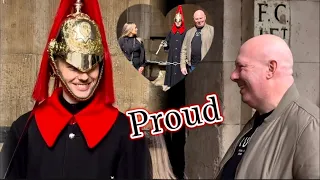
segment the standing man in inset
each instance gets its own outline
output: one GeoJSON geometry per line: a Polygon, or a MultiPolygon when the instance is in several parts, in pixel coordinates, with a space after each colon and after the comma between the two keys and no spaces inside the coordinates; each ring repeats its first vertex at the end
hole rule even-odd
{"type": "Polygon", "coordinates": [[[291,51],[285,41],[279,37],[272,35],[262,35],[253,38],[244,43],[235,62],[235,69],[231,75],[231,80],[238,84],[243,102],[256,110],[256,112],[246,125],[232,144],[221,162],[220,169],[217,178],[222,179],[320,179],[319,152],[320,152],[319,125],[319,107],[304,98],[300,95],[294,82],[293,71],[293,56],[291,51]]]}
{"type": "Polygon", "coordinates": [[[206,17],[205,13],[201,10],[197,10],[194,14],[193,19],[194,17],[195,26],[188,30],[182,45],[180,61],[180,68],[183,75],[188,75],[188,69],[190,73],[191,72],[195,69],[196,65],[200,62],[207,53],[209,50],[210,46],[211,46],[214,35],[214,27],[210,25],[206,24],[206,17]]]}

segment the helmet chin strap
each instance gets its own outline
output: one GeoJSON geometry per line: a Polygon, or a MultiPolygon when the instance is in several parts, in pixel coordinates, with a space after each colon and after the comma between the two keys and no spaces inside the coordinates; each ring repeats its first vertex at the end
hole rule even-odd
{"type": "Polygon", "coordinates": [[[98,79],[96,83],[91,90],[91,91],[87,97],[83,98],[76,96],[74,92],[72,92],[71,88],[68,86],[66,82],[63,78],[57,67],[57,65],[55,61],[53,59],[51,62],[51,66],[54,73],[53,73],[55,80],[54,89],[58,88],[60,83],[59,83],[60,81],[62,85],[67,94],[71,96],[74,99],[79,102],[82,101],[86,101],[92,97],[97,89],[99,85],[102,78],[104,68],[104,64],[102,61],[99,68],[99,75],[98,79]]]}

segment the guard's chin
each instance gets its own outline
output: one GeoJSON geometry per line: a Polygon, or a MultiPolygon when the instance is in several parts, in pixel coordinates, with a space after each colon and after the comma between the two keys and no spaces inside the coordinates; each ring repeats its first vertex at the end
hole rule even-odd
{"type": "Polygon", "coordinates": [[[71,94],[75,99],[79,101],[83,101],[86,100],[92,96],[95,84],[96,83],[81,84],[77,84],[69,83],[68,86],[69,90],[72,92],[71,94]]]}

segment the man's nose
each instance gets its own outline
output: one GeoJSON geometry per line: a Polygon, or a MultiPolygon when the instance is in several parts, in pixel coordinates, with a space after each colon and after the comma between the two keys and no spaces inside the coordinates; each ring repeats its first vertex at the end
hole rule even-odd
{"type": "Polygon", "coordinates": [[[237,70],[235,70],[231,73],[230,78],[232,81],[235,81],[239,79],[239,72],[238,74],[237,70]]]}

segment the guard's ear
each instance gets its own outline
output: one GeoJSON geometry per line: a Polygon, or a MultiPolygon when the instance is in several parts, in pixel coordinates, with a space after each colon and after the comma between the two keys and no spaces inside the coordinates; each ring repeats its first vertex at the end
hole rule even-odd
{"type": "Polygon", "coordinates": [[[267,79],[271,79],[274,75],[277,69],[277,61],[273,60],[271,60],[271,62],[270,60],[268,64],[267,79]]]}

